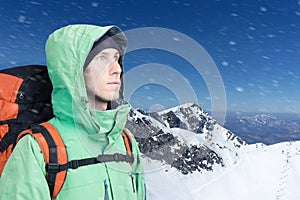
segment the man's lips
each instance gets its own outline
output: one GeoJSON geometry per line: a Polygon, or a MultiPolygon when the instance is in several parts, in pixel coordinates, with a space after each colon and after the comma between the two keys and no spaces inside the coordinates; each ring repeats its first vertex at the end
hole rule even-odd
{"type": "Polygon", "coordinates": [[[111,81],[113,82],[109,82],[106,84],[113,85],[119,85],[120,83],[120,81],[111,81]]]}

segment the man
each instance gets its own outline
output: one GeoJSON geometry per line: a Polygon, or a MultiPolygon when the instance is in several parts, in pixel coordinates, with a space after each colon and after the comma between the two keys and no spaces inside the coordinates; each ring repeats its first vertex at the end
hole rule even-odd
{"type": "MultiPolygon", "coordinates": [[[[67,161],[95,157],[101,154],[107,155],[116,153],[127,154],[121,134],[125,125],[130,106],[122,101],[123,84],[122,77],[123,70],[122,65],[122,60],[127,43],[125,36],[118,27],[112,26],[101,27],[92,25],[71,25],[57,30],[49,36],[46,45],[46,53],[49,76],[53,85],[52,102],[55,117],[49,121],[59,132],[66,147],[68,157],[67,161]]],[[[145,199],[146,194],[144,176],[137,144],[132,135],[132,150],[134,157],[134,163],[122,162],[109,162],[90,165],[68,170],[63,186],[55,199],[59,200],[80,199],[127,200],[145,199]]],[[[31,135],[26,135],[19,141],[6,165],[0,180],[0,200],[23,199],[51,199],[48,186],[45,177],[45,162],[38,144],[31,135]]]]}

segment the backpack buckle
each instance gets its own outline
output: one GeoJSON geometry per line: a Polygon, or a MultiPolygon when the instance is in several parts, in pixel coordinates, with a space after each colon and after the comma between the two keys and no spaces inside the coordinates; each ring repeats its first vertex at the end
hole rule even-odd
{"type": "Polygon", "coordinates": [[[122,155],[118,153],[114,153],[116,154],[113,154],[113,160],[117,162],[121,161],[121,159],[122,155]]]}
{"type": "Polygon", "coordinates": [[[73,160],[69,162],[70,164],[70,168],[75,169],[77,169],[79,167],[79,163],[78,160],[73,160]]]}
{"type": "Polygon", "coordinates": [[[55,163],[48,163],[46,166],[46,170],[49,174],[49,171],[51,173],[55,172],[59,172],[59,167],[60,169],[59,164],[55,163]]]}
{"type": "Polygon", "coordinates": [[[0,152],[1,152],[5,151],[8,147],[9,146],[3,138],[1,141],[0,139],[0,152]]]}

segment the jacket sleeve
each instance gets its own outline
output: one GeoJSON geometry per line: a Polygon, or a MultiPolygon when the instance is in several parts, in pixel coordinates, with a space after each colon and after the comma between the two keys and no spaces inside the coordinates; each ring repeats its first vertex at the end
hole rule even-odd
{"type": "Polygon", "coordinates": [[[50,200],[50,195],[47,182],[45,178],[45,164],[43,156],[41,152],[38,144],[32,136],[26,135],[19,141],[5,166],[4,170],[0,179],[0,200],[28,200],[37,199],[50,200]]]}

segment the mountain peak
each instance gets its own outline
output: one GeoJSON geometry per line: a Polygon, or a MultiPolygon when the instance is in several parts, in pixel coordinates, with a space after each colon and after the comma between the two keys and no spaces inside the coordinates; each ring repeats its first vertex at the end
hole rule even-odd
{"type": "Polygon", "coordinates": [[[219,125],[212,117],[196,104],[192,103],[187,103],[158,112],[147,113],[138,109],[132,109],[128,117],[127,128],[132,131],[139,145],[140,150],[143,155],[153,160],[157,160],[170,165],[185,174],[192,173],[195,171],[203,172],[204,171],[211,171],[218,167],[230,166],[239,160],[239,152],[240,147],[246,144],[243,140],[238,137],[228,130],[219,125]]]}

